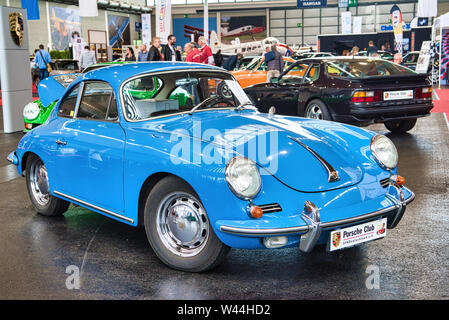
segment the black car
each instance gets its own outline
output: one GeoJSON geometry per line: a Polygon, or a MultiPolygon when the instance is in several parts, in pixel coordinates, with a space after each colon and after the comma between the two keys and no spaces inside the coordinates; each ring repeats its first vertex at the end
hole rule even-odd
{"type": "Polygon", "coordinates": [[[405,132],[413,128],[418,118],[429,115],[430,111],[433,107],[432,96],[432,88],[426,74],[418,74],[411,70],[400,65],[384,60],[372,58],[346,57],[304,59],[293,64],[278,78],[273,78],[271,83],[264,83],[248,87],[244,90],[252,99],[261,112],[267,112],[274,105],[277,114],[300,116],[317,119],[330,120],[352,124],[365,125],[373,123],[384,123],[388,130],[395,132],[405,132]]]}

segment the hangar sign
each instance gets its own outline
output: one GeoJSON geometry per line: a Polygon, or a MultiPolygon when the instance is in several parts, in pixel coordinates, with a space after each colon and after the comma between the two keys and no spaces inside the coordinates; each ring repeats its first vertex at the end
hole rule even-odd
{"type": "Polygon", "coordinates": [[[327,5],[327,0],[314,0],[316,1],[310,0],[297,0],[297,7],[300,8],[307,8],[322,7],[326,7],[327,5]]]}

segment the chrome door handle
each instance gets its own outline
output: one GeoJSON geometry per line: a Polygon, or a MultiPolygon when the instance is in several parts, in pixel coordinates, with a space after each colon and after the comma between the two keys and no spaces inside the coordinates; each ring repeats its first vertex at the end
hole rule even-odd
{"type": "Polygon", "coordinates": [[[59,145],[67,145],[67,142],[65,141],[63,141],[59,139],[55,141],[57,142],[56,143],[59,145]]]}

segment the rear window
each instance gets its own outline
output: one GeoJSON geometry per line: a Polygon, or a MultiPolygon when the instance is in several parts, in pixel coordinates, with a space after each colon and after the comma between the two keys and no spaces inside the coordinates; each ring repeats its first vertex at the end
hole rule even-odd
{"type": "Polygon", "coordinates": [[[338,60],[328,61],[326,64],[327,75],[352,78],[381,77],[399,75],[404,75],[415,74],[415,72],[400,65],[392,63],[388,61],[377,59],[371,60],[338,60]]]}

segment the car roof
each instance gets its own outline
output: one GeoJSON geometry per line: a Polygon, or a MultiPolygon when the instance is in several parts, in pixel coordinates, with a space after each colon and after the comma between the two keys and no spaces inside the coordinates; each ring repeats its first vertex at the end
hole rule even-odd
{"type": "Polygon", "coordinates": [[[136,75],[155,72],[163,72],[183,70],[198,69],[222,71],[226,71],[224,69],[217,67],[204,64],[183,62],[134,62],[136,63],[114,64],[101,68],[95,69],[84,74],[75,81],[74,84],[84,80],[107,80],[113,87],[118,88],[122,82],[136,75]]]}
{"type": "Polygon", "coordinates": [[[303,62],[307,61],[314,62],[322,62],[338,60],[343,60],[341,61],[347,60],[366,61],[377,60],[381,60],[378,58],[373,57],[353,56],[328,56],[324,57],[316,57],[301,59],[296,62],[303,62]]]}

